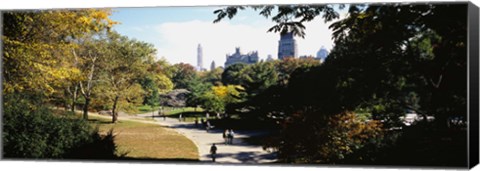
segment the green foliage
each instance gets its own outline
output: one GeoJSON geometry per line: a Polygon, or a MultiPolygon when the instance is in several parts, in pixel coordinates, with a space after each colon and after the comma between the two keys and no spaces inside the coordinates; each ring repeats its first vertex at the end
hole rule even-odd
{"type": "Polygon", "coordinates": [[[188,96],[187,101],[187,105],[190,106],[196,107],[197,106],[204,106],[205,104],[205,100],[204,96],[206,92],[211,90],[211,88],[213,85],[209,82],[202,81],[200,78],[196,78],[191,80],[190,81],[188,84],[188,89],[191,93],[188,96]]]}
{"type": "MultiPolygon", "coordinates": [[[[380,100],[389,104],[399,104],[395,106],[386,107],[392,113],[401,110],[400,108],[412,109],[412,104],[407,104],[403,99],[411,99],[412,93],[416,95],[413,107],[417,112],[433,114],[440,125],[445,125],[445,119],[453,114],[464,116],[464,109],[466,94],[465,90],[466,78],[461,75],[466,75],[466,22],[465,5],[419,5],[411,6],[399,4],[390,5],[361,7],[354,5],[350,7],[350,16],[329,26],[334,30],[334,38],[337,43],[326,62],[345,67],[350,69],[341,72],[342,76],[351,90],[358,89],[351,94],[361,95],[357,97],[345,97],[365,101],[376,101],[380,100]],[[449,21],[441,21],[437,18],[444,18],[449,21]],[[450,23],[445,25],[441,23],[450,23]]],[[[384,117],[396,117],[391,114],[384,117]]]]}
{"type": "MultiPolygon", "coordinates": [[[[112,122],[116,122],[118,109],[135,110],[134,105],[142,104],[145,91],[139,83],[139,78],[147,74],[147,71],[149,64],[153,63],[153,59],[156,51],[153,47],[153,45],[133,39],[129,39],[128,37],[119,35],[118,33],[110,32],[107,36],[108,46],[111,51],[105,57],[109,62],[102,67],[100,78],[103,81],[104,95],[113,102],[112,107],[112,122]]],[[[153,75],[151,79],[157,83],[162,81],[160,78],[153,75]]]]}
{"type": "Polygon", "coordinates": [[[154,74],[147,74],[143,78],[139,80],[140,84],[144,90],[145,92],[143,103],[144,104],[152,106],[159,105],[160,103],[160,93],[164,93],[169,91],[173,88],[173,84],[170,80],[169,78],[162,74],[152,75],[154,74]]]}
{"type": "MultiPolygon", "coordinates": [[[[101,143],[97,145],[105,145],[100,142],[108,141],[99,136],[96,130],[89,126],[87,122],[71,116],[61,115],[54,115],[51,110],[41,104],[29,100],[30,95],[20,94],[15,95],[8,95],[4,96],[3,129],[3,157],[10,158],[78,158],[79,156],[76,151],[80,148],[91,151],[91,148],[85,148],[85,146],[89,146],[94,143],[101,143]]],[[[109,144],[113,145],[109,152],[101,151],[97,151],[93,153],[98,155],[109,156],[110,160],[114,156],[115,150],[112,139],[109,144]]]]}
{"type": "MultiPolygon", "coordinates": [[[[310,111],[295,112],[283,125],[284,129],[283,137],[285,136],[277,146],[279,149],[279,156],[282,162],[295,163],[340,163],[348,156],[356,152],[366,146],[382,138],[382,125],[377,121],[368,121],[358,118],[356,114],[352,113],[346,113],[331,115],[322,115],[316,112],[310,111]]],[[[362,157],[369,156],[368,152],[357,156],[357,160],[362,160],[362,157]]]]}
{"type": "Polygon", "coordinates": [[[194,67],[189,64],[181,63],[173,65],[173,70],[172,81],[174,84],[175,89],[183,89],[188,88],[188,84],[189,82],[197,77],[198,77],[194,67]]]}
{"type": "Polygon", "coordinates": [[[140,80],[140,85],[141,83],[142,87],[146,92],[146,96],[144,97],[143,104],[146,105],[154,106],[158,104],[160,99],[159,96],[159,92],[157,87],[154,82],[152,78],[147,77],[142,80],[140,80]]]}
{"type": "Polygon", "coordinates": [[[212,84],[213,85],[222,85],[222,75],[224,70],[221,68],[213,68],[215,69],[207,72],[201,73],[204,74],[199,76],[204,82],[208,82],[212,84]]]}
{"type": "Polygon", "coordinates": [[[213,112],[217,112],[221,113],[225,111],[225,105],[226,105],[224,101],[212,91],[209,91],[202,95],[204,96],[202,97],[204,101],[202,106],[205,110],[213,112]]]}
{"type": "Polygon", "coordinates": [[[275,66],[278,72],[279,84],[283,85],[287,85],[290,78],[293,73],[297,70],[304,70],[320,65],[320,61],[312,58],[296,59],[298,58],[284,58],[284,59],[280,61],[276,61],[275,66]]]}
{"type": "Polygon", "coordinates": [[[222,82],[225,85],[229,85],[231,84],[235,85],[239,85],[243,84],[241,81],[242,74],[241,72],[247,65],[243,63],[238,63],[229,66],[224,70],[221,76],[222,82]]]}
{"type": "MultiPolygon", "coordinates": [[[[325,22],[331,21],[335,19],[339,18],[339,14],[334,10],[334,5],[283,5],[279,6],[268,5],[264,6],[248,6],[259,12],[260,10],[259,15],[263,16],[277,23],[267,31],[272,32],[270,31],[282,33],[293,32],[296,36],[305,37],[305,27],[302,23],[311,21],[318,16],[322,15],[325,22]],[[276,13],[272,13],[275,11],[276,13]]],[[[228,16],[229,19],[231,19],[241,10],[243,10],[247,7],[241,6],[231,6],[216,10],[215,9],[214,14],[217,14],[217,18],[212,22],[216,23],[228,16]]],[[[342,9],[345,5],[339,5],[338,8],[342,9]]]]}
{"type": "MultiPolygon", "coordinates": [[[[463,133],[452,133],[446,128],[447,118],[455,116],[466,117],[466,48],[467,4],[447,4],[425,5],[421,4],[359,5],[352,4],[349,8],[347,17],[330,25],[336,45],[323,64],[299,67],[294,60],[277,65],[276,73],[261,63],[240,69],[242,77],[238,77],[241,84],[251,96],[245,102],[232,107],[240,111],[247,111],[277,121],[284,126],[275,147],[278,147],[280,159],[287,162],[312,163],[374,163],[378,159],[387,158],[383,162],[388,164],[409,162],[420,165],[428,165],[435,162],[428,160],[432,156],[420,158],[414,161],[404,159],[399,162],[394,161],[400,158],[394,156],[400,153],[403,158],[408,158],[407,144],[414,144],[410,155],[425,156],[421,151],[427,151],[437,155],[432,159],[446,165],[459,164],[451,161],[450,153],[441,154],[434,151],[440,151],[449,144],[458,151],[465,151],[464,146],[458,145],[466,139],[463,133]],[[415,111],[421,114],[435,115],[435,123],[413,128],[408,134],[398,134],[388,130],[400,127],[399,116],[404,115],[406,111],[415,111]],[[441,141],[442,145],[433,147],[424,143],[406,143],[403,138],[413,141],[427,134],[415,135],[415,130],[429,132],[429,142],[436,140],[440,137],[455,137],[459,139],[450,141],[441,141]],[[281,84],[272,84],[273,80],[278,80],[281,84]],[[347,111],[360,112],[353,115],[347,111]],[[381,128],[376,122],[382,120],[381,128]],[[352,133],[356,136],[347,136],[352,133]]],[[[272,18],[277,24],[269,30],[282,33],[293,31],[296,35],[303,36],[303,22],[307,22],[318,16],[322,16],[326,20],[330,20],[336,16],[328,6],[322,10],[315,10],[316,5],[291,5],[289,6],[261,6],[253,8],[261,11],[260,15],[272,18]]],[[[244,7],[229,7],[215,11],[218,16],[216,22],[227,16],[231,18],[244,7]]],[[[456,157],[465,157],[465,153],[455,152],[456,157]]]]}
{"type": "Polygon", "coordinates": [[[278,78],[278,72],[276,71],[274,63],[270,62],[263,62],[251,65],[250,65],[246,67],[242,70],[243,84],[241,84],[245,89],[249,96],[254,96],[260,93],[268,88],[273,85],[277,84],[278,78]]]}

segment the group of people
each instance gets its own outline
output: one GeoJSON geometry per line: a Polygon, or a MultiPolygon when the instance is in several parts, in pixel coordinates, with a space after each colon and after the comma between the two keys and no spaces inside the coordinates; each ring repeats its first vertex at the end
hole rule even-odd
{"type": "MultiPolygon", "coordinates": [[[[226,129],[223,133],[223,137],[225,141],[225,144],[233,144],[234,133],[233,129],[226,129]]],[[[210,153],[212,158],[212,162],[215,162],[216,160],[217,147],[215,143],[214,142],[210,148],[210,153]]]]}
{"type": "Polygon", "coordinates": [[[233,144],[233,139],[235,134],[233,130],[234,129],[227,129],[223,132],[223,137],[226,145],[227,144],[233,144]]]}
{"type": "MultiPolygon", "coordinates": [[[[210,129],[213,128],[213,127],[208,119],[204,120],[202,117],[200,120],[201,126],[205,127],[207,132],[209,132],[210,129]]],[[[195,118],[194,123],[195,123],[195,127],[199,128],[198,127],[199,122],[198,124],[198,118],[195,118]]]]}

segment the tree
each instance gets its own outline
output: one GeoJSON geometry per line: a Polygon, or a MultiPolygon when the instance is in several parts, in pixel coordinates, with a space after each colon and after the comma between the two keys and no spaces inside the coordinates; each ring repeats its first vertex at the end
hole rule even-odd
{"type": "Polygon", "coordinates": [[[222,83],[225,85],[231,85],[229,84],[238,85],[242,84],[241,79],[241,75],[240,71],[247,66],[246,64],[242,63],[239,63],[228,66],[225,70],[224,70],[221,76],[222,83]]]}
{"type": "Polygon", "coordinates": [[[243,69],[242,69],[241,73],[242,83],[241,85],[245,88],[245,90],[249,96],[254,96],[264,91],[271,86],[277,84],[278,78],[278,72],[276,71],[275,66],[272,62],[264,62],[262,63],[258,63],[251,65],[249,65],[243,69]]]}
{"type": "Polygon", "coordinates": [[[296,70],[299,69],[306,69],[320,65],[320,61],[313,58],[299,58],[301,59],[293,58],[284,58],[284,59],[280,61],[275,63],[275,67],[276,67],[279,74],[279,84],[283,85],[287,85],[291,74],[296,70]]]}
{"type": "Polygon", "coordinates": [[[113,26],[114,22],[107,17],[111,14],[109,10],[95,10],[68,10],[46,11],[20,12],[9,12],[3,14],[4,24],[4,29],[2,38],[4,50],[3,49],[4,72],[4,91],[5,93],[30,91],[48,95],[55,91],[54,87],[58,87],[67,79],[75,76],[79,71],[72,65],[73,57],[71,49],[77,46],[75,40],[86,33],[97,32],[107,29],[113,26]]]}
{"type": "Polygon", "coordinates": [[[236,103],[240,102],[241,96],[243,96],[242,92],[238,90],[243,90],[243,87],[236,85],[229,85],[227,86],[215,86],[211,87],[211,90],[204,93],[202,97],[203,99],[204,105],[203,105],[205,109],[209,111],[221,113],[225,112],[225,108],[227,104],[236,103]]]}
{"type": "Polygon", "coordinates": [[[136,40],[132,40],[125,36],[121,36],[114,32],[109,35],[110,44],[109,49],[112,50],[111,54],[107,56],[109,63],[103,67],[104,71],[101,78],[110,86],[109,91],[105,93],[109,94],[113,103],[112,110],[112,122],[115,123],[118,117],[118,102],[123,99],[127,102],[134,102],[131,100],[139,97],[143,97],[142,93],[137,92],[142,90],[138,82],[138,78],[145,74],[148,66],[148,62],[151,62],[156,51],[153,47],[153,45],[142,42],[136,40]],[[137,90],[139,91],[132,91],[137,90]]]}
{"type": "Polygon", "coordinates": [[[206,72],[205,71],[203,76],[200,76],[202,80],[203,80],[212,84],[213,85],[221,85],[222,83],[222,79],[223,69],[221,68],[213,68],[215,69],[206,72]]]}
{"type": "Polygon", "coordinates": [[[160,94],[168,92],[173,89],[173,84],[168,75],[172,74],[169,69],[169,64],[163,59],[151,64],[149,69],[147,71],[148,73],[143,76],[139,81],[143,88],[146,92],[146,96],[144,98],[143,103],[151,106],[160,105],[160,94]]]}
{"type": "MultiPolygon", "coordinates": [[[[289,32],[293,32],[295,36],[305,37],[305,27],[302,23],[311,21],[321,14],[325,22],[328,22],[333,20],[339,18],[339,14],[334,10],[334,5],[282,5],[278,6],[270,5],[265,6],[247,6],[257,11],[260,11],[259,14],[260,15],[270,19],[276,23],[275,25],[271,27],[268,31],[278,32],[282,34],[289,32]],[[279,11],[274,15],[271,11],[279,11]]],[[[230,6],[225,8],[216,10],[215,9],[214,14],[217,14],[217,18],[212,22],[216,23],[227,17],[231,19],[237,14],[239,10],[243,10],[248,7],[242,6],[230,6]]],[[[342,4],[338,6],[341,10],[345,7],[342,4]]]]}
{"type": "MultiPolygon", "coordinates": [[[[434,147],[423,144],[417,144],[414,150],[423,151],[433,149],[442,149],[449,144],[460,144],[465,137],[444,130],[447,118],[453,115],[465,115],[466,96],[466,5],[464,4],[413,5],[405,4],[393,4],[389,5],[350,5],[347,17],[331,24],[335,46],[326,61],[320,66],[295,71],[291,74],[286,87],[272,86],[256,96],[259,103],[255,108],[266,109],[265,115],[281,116],[281,123],[293,122],[292,127],[281,129],[292,131],[290,135],[300,135],[304,134],[294,125],[300,125],[316,135],[301,136],[297,139],[311,139],[329,137],[329,132],[317,130],[338,129],[341,134],[350,132],[356,128],[341,128],[326,123],[328,117],[338,121],[348,116],[349,111],[364,111],[372,119],[382,120],[385,129],[398,126],[398,117],[404,114],[406,110],[416,109],[420,114],[435,114],[435,128],[427,124],[411,127],[417,131],[403,132],[402,137],[412,142],[412,137],[418,138],[417,133],[422,131],[423,140],[430,142],[440,142],[434,147]],[[308,111],[312,117],[308,119],[291,120],[298,111],[308,111]],[[444,141],[433,135],[459,138],[456,140],[444,141]],[[279,106],[275,110],[270,106],[279,106]]],[[[319,162],[336,163],[346,161],[336,156],[323,158],[321,154],[309,153],[298,154],[299,151],[313,152],[320,151],[325,147],[336,149],[344,148],[339,144],[349,144],[347,138],[337,145],[327,144],[316,145],[307,141],[294,141],[284,133],[279,141],[283,144],[279,152],[287,161],[296,162],[288,159],[289,154],[293,154],[297,159],[305,157],[307,162],[319,162]]],[[[303,28],[300,24],[321,15],[313,11],[310,5],[291,5],[284,7],[280,6],[275,18],[299,19],[299,23],[295,24],[288,20],[280,21],[268,31],[285,32],[294,32],[301,37],[303,28]]],[[[423,164],[429,163],[424,159],[434,157],[431,161],[439,161],[448,165],[459,165],[444,154],[421,158],[422,154],[414,154],[416,163],[423,164]]],[[[216,11],[219,21],[226,16],[232,18],[242,7],[231,7],[216,11]]],[[[271,16],[273,7],[258,7],[261,11],[260,15],[271,16]]],[[[390,157],[401,153],[383,152],[381,156],[390,156],[386,164],[397,163],[390,157]]],[[[322,17],[327,21],[336,15],[326,12],[322,17]]],[[[345,159],[354,157],[353,153],[348,154],[341,151],[329,154],[346,154],[345,159]]],[[[397,134],[387,131],[390,137],[385,139],[394,138],[397,134]]],[[[459,145],[454,151],[464,151],[463,146],[459,145]]],[[[360,151],[367,151],[372,148],[363,147],[360,151]]],[[[393,147],[406,148],[400,147],[393,141],[393,147]]],[[[373,161],[375,157],[370,155],[369,160],[373,161]]],[[[455,153],[461,159],[460,153],[455,153]]]]}
{"type": "Polygon", "coordinates": [[[4,71],[5,75],[4,88],[4,93],[23,92],[34,92],[48,96],[53,94],[54,92],[68,90],[72,96],[72,109],[73,109],[77,94],[78,87],[77,83],[82,77],[83,72],[76,66],[75,59],[73,51],[83,45],[78,42],[82,38],[84,34],[96,33],[108,30],[115,23],[108,18],[110,14],[110,10],[79,10],[73,11],[59,10],[55,11],[13,12],[4,14],[5,27],[2,39],[4,42],[4,71]]]}
{"type": "MultiPolygon", "coordinates": [[[[77,49],[71,49],[74,56],[74,63],[75,67],[81,70],[80,79],[72,82],[73,90],[72,92],[71,87],[67,87],[68,92],[72,93],[74,99],[76,97],[75,90],[79,91],[85,100],[83,106],[83,117],[86,121],[88,118],[88,112],[90,104],[92,98],[92,94],[93,90],[100,78],[98,73],[101,72],[99,68],[107,62],[105,59],[109,52],[107,45],[107,41],[102,37],[103,35],[99,34],[95,35],[86,36],[82,39],[78,41],[80,45],[77,49]],[[93,38],[93,36],[98,36],[101,38],[93,38]]],[[[75,99],[71,103],[75,104],[75,99]]]]}
{"type": "MultiPolygon", "coordinates": [[[[64,116],[53,112],[50,107],[50,103],[61,100],[60,98],[69,99],[68,94],[64,94],[64,88],[73,87],[82,79],[82,71],[77,68],[72,50],[82,46],[78,41],[86,34],[104,32],[116,24],[108,18],[111,10],[105,9],[92,9],[90,10],[73,10],[27,11],[2,13],[3,17],[3,33],[2,37],[3,49],[2,59],[3,63],[3,97],[4,107],[3,117],[4,121],[2,138],[4,143],[3,156],[17,158],[56,158],[75,157],[73,153],[78,149],[97,143],[106,142],[110,146],[103,146],[113,149],[108,155],[114,156],[115,151],[112,137],[106,141],[84,121],[70,116],[64,116]]],[[[83,148],[88,152],[92,149],[83,148]]]]}
{"type": "MultiPolygon", "coordinates": [[[[466,9],[466,5],[418,5],[414,6],[396,4],[387,6],[350,6],[350,17],[335,23],[331,25],[337,44],[342,45],[334,49],[331,55],[338,59],[359,56],[370,63],[357,63],[357,65],[364,64],[370,64],[368,71],[375,75],[385,74],[379,77],[366,79],[370,82],[367,90],[358,90],[364,93],[371,93],[371,91],[388,90],[397,92],[397,96],[388,95],[390,100],[400,99],[411,91],[417,93],[420,97],[420,109],[416,112],[435,114],[437,120],[445,126],[445,119],[454,113],[464,115],[465,96],[466,78],[459,75],[466,75],[466,14],[462,11],[466,9]],[[445,25],[437,19],[446,17],[450,24],[445,25]],[[361,42],[371,42],[362,46],[361,42]],[[373,88],[373,84],[378,85],[378,89],[373,88]],[[353,30],[344,26],[346,26],[357,28],[353,30]],[[391,18],[396,18],[395,23],[391,18]],[[378,84],[381,80],[384,84],[378,84]],[[388,34],[389,38],[385,39],[388,34]]],[[[360,78],[356,80],[366,80],[360,78]]]]}
{"type": "MultiPolygon", "coordinates": [[[[465,62],[466,20],[464,10],[466,5],[457,4],[453,5],[407,5],[403,4],[381,5],[355,5],[350,5],[348,17],[332,24],[330,27],[333,31],[336,46],[329,58],[339,63],[341,56],[348,58],[353,58],[357,60],[347,59],[341,61],[358,66],[342,73],[345,85],[352,87],[364,87],[364,89],[350,89],[350,94],[360,93],[355,99],[362,101],[366,100],[361,98],[369,98],[375,101],[388,101],[399,104],[389,110],[394,113],[398,113],[398,107],[404,106],[397,99],[402,99],[405,94],[409,94],[408,89],[415,89],[415,92],[421,96],[420,100],[422,113],[436,113],[438,120],[443,123],[450,113],[467,113],[459,106],[464,106],[464,90],[465,77],[454,77],[465,73],[465,62]],[[429,59],[414,58],[422,54],[411,54],[410,52],[421,52],[406,48],[420,38],[431,43],[422,43],[425,50],[429,49],[436,57],[429,59]],[[403,91],[396,91],[397,95],[372,99],[372,96],[379,97],[378,92],[382,90],[394,90],[399,88],[403,91]],[[439,22],[438,18],[448,18],[450,24],[443,26],[443,22],[439,22]],[[405,73],[411,73],[407,76],[400,76],[405,73]],[[427,40],[425,36],[429,36],[433,39],[427,40]],[[377,76],[373,77],[369,76],[370,73],[377,76]],[[445,81],[446,75],[450,81],[445,81]],[[436,34],[439,38],[431,37],[436,34]],[[452,100],[456,103],[447,103],[452,100]],[[349,61],[362,61],[355,63],[349,61]],[[462,84],[449,84],[454,82],[462,84]],[[365,64],[370,66],[359,66],[365,64]],[[421,85],[425,82],[429,84],[421,85]]],[[[282,32],[294,32],[299,36],[304,36],[302,23],[311,21],[318,16],[322,16],[326,22],[339,17],[332,5],[291,5],[289,6],[257,6],[252,8],[260,11],[259,15],[272,18],[277,24],[268,31],[282,32]],[[272,11],[278,7],[278,12],[274,15],[272,11]]],[[[217,18],[214,22],[218,22],[227,16],[231,19],[241,10],[246,8],[242,6],[234,6],[216,10],[217,18]]],[[[391,118],[391,114],[385,116],[391,118]]]]}
{"type": "MultiPolygon", "coordinates": [[[[383,135],[382,133],[383,129],[380,121],[368,121],[359,118],[357,114],[351,112],[332,115],[333,116],[321,115],[312,111],[297,111],[282,125],[285,138],[276,145],[279,150],[279,157],[282,162],[293,163],[342,163],[342,160],[366,146],[376,143],[383,135]]],[[[371,154],[365,152],[364,154],[360,154],[356,160],[370,160],[366,157],[371,154]]]]}
{"type": "Polygon", "coordinates": [[[214,86],[209,82],[203,81],[202,79],[198,78],[191,80],[188,84],[188,89],[191,93],[188,96],[187,101],[187,105],[190,106],[195,107],[195,109],[199,106],[204,107],[205,101],[204,94],[209,91],[210,91],[212,86],[214,86]]]}
{"type": "Polygon", "coordinates": [[[186,88],[188,87],[188,82],[196,77],[197,77],[197,75],[194,67],[189,64],[181,63],[173,65],[173,71],[172,80],[175,85],[176,90],[177,89],[186,88]]]}

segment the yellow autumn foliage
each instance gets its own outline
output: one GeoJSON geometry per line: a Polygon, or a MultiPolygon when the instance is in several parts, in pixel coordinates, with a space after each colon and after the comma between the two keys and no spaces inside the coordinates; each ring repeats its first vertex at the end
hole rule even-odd
{"type": "Polygon", "coordinates": [[[85,34],[91,32],[97,32],[111,27],[116,23],[108,18],[111,13],[110,9],[87,9],[85,10],[57,10],[25,12],[10,12],[4,13],[4,21],[9,21],[4,24],[4,35],[2,36],[3,48],[4,74],[3,88],[4,93],[21,92],[25,91],[34,92],[38,92],[47,95],[54,93],[58,87],[68,81],[80,79],[80,71],[72,65],[74,61],[70,50],[79,47],[73,39],[81,37],[85,34]]]}

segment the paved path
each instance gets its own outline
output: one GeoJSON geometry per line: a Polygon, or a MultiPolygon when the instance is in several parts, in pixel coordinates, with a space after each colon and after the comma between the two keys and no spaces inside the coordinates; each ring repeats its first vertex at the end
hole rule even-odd
{"type": "MultiPolygon", "coordinates": [[[[181,134],[192,140],[198,148],[199,152],[200,161],[211,162],[210,153],[210,148],[213,143],[215,143],[217,147],[217,156],[216,163],[249,163],[253,164],[262,163],[269,163],[275,161],[275,154],[264,151],[261,146],[247,144],[240,139],[251,136],[261,134],[249,131],[235,131],[235,138],[233,144],[229,145],[225,145],[222,135],[222,130],[213,129],[208,132],[203,128],[199,128],[195,127],[194,123],[188,122],[179,122],[178,119],[169,118],[155,117],[155,120],[160,124],[172,128],[181,134]]],[[[143,114],[137,115],[137,117],[150,118],[152,117],[151,113],[147,114],[143,114]]]]}
{"type": "MultiPolygon", "coordinates": [[[[276,161],[276,154],[263,150],[262,146],[252,145],[242,141],[241,139],[248,137],[263,134],[259,131],[256,132],[252,131],[235,131],[235,136],[233,144],[225,145],[222,135],[223,130],[213,129],[208,132],[203,128],[199,128],[195,127],[194,123],[186,122],[180,122],[176,119],[166,117],[166,118],[156,116],[154,121],[143,120],[143,118],[152,118],[152,113],[144,113],[146,114],[130,115],[125,114],[119,115],[118,119],[121,120],[127,119],[128,120],[133,119],[139,122],[159,124],[170,128],[185,136],[194,142],[198,149],[200,161],[207,162],[211,162],[210,152],[210,148],[213,143],[215,143],[217,147],[217,154],[216,163],[245,163],[249,164],[270,163],[276,161]],[[140,118],[141,120],[134,118],[140,118]]],[[[89,112],[98,116],[111,118],[111,116],[101,115],[95,112],[89,112]]]]}

